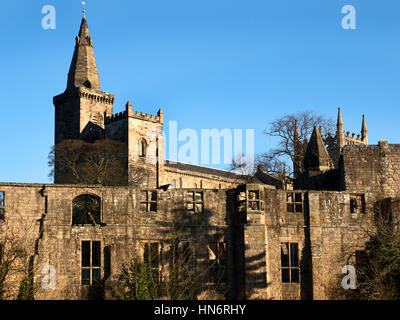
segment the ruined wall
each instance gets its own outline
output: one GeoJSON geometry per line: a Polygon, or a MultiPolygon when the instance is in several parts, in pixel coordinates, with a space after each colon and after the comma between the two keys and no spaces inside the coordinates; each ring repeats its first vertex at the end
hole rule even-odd
{"type": "Polygon", "coordinates": [[[383,197],[393,196],[394,197],[400,195],[400,145],[394,144],[388,144],[387,141],[380,141],[377,146],[359,147],[345,147],[343,150],[343,163],[344,185],[345,189],[349,191],[360,192],[371,192],[378,193],[383,197]]]}
{"type": "MultiPolygon", "coordinates": [[[[40,281],[42,267],[48,264],[55,267],[57,278],[56,290],[39,290],[35,296],[40,299],[85,299],[92,296],[91,286],[81,284],[82,241],[101,241],[101,277],[107,288],[116,283],[122,264],[137,254],[142,255],[144,242],[159,241],[165,247],[161,271],[169,261],[167,254],[168,242],[176,231],[176,223],[183,227],[179,230],[180,237],[195,243],[198,267],[207,268],[209,253],[208,242],[227,242],[227,271],[228,281],[223,292],[231,299],[334,299],[339,291],[342,277],[341,268],[347,264],[354,264],[354,254],[356,250],[362,250],[368,238],[367,231],[372,225],[375,203],[380,197],[371,193],[354,193],[327,191],[290,191],[301,195],[291,200],[286,191],[273,189],[263,185],[249,184],[230,189],[178,189],[158,190],[141,188],[61,185],[0,184],[0,190],[5,192],[5,222],[0,223],[2,234],[14,227],[20,237],[29,236],[28,247],[32,256],[35,242],[38,248],[35,266],[40,281]],[[101,197],[101,225],[72,225],[73,200],[84,193],[101,197]],[[298,256],[299,281],[283,282],[282,273],[281,254],[285,243],[297,244],[298,256]],[[149,211],[142,206],[147,200],[143,197],[146,191],[156,192],[157,211],[149,211]],[[187,215],[192,197],[197,193],[202,193],[202,211],[187,215]],[[32,228],[28,231],[20,228],[18,217],[32,228]],[[362,199],[364,204],[354,207],[353,199],[362,199]],[[296,200],[297,208],[291,211],[290,203],[296,200]]],[[[206,289],[199,298],[209,297],[206,289]]]]}

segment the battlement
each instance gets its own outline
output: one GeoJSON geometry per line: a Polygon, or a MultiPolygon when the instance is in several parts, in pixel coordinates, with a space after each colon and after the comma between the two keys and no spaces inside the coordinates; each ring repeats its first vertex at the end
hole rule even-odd
{"type": "Polygon", "coordinates": [[[106,123],[110,123],[116,121],[129,117],[141,120],[148,121],[156,123],[163,123],[163,113],[161,109],[159,109],[157,116],[155,115],[149,114],[142,112],[136,111],[132,109],[132,105],[129,101],[126,105],[126,110],[122,112],[118,113],[106,118],[106,123]]]}
{"type": "Polygon", "coordinates": [[[105,119],[105,123],[107,124],[118,121],[124,119],[128,117],[128,113],[125,111],[124,111],[114,114],[110,117],[106,117],[105,119]]]}

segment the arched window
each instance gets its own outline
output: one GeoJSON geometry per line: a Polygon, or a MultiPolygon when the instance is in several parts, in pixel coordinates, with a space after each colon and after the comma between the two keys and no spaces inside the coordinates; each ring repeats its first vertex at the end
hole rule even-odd
{"type": "Polygon", "coordinates": [[[141,139],[140,141],[139,139],[139,155],[140,157],[144,157],[146,156],[147,144],[146,140],[145,139],[141,139]]]}
{"type": "Polygon", "coordinates": [[[175,180],[172,180],[171,184],[171,188],[175,188],[176,186],[176,184],[175,180]]]}
{"type": "Polygon", "coordinates": [[[94,225],[101,223],[101,199],[94,195],[90,195],[86,194],[77,197],[73,200],[72,207],[73,210],[72,215],[72,225],[85,225],[89,224],[94,225]]]}
{"type": "Polygon", "coordinates": [[[195,183],[194,182],[193,188],[197,188],[197,184],[195,183]]]}
{"type": "Polygon", "coordinates": [[[180,185],[181,190],[183,187],[183,183],[182,178],[179,179],[180,185]]]}

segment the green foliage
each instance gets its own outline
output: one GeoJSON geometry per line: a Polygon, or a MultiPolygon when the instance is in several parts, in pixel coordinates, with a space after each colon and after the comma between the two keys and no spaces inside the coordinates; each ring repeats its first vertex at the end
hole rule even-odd
{"type": "Polygon", "coordinates": [[[357,290],[358,298],[372,300],[400,300],[400,235],[393,227],[391,221],[384,221],[380,220],[376,222],[377,232],[366,245],[366,250],[362,264],[357,267],[358,286],[357,290]]]}
{"type": "Polygon", "coordinates": [[[31,277],[29,276],[27,276],[23,278],[20,285],[17,297],[17,300],[33,300],[34,296],[33,291],[34,293],[33,286],[33,282],[31,277]]]}
{"type": "Polygon", "coordinates": [[[119,290],[114,288],[113,289],[113,294],[115,298],[122,300],[154,300],[158,298],[158,287],[157,283],[155,279],[153,279],[152,272],[149,264],[144,262],[137,257],[135,257],[131,263],[127,266],[122,266],[122,271],[120,275],[120,279],[122,283],[123,288],[119,290]]]}
{"type": "Polygon", "coordinates": [[[5,292],[5,281],[9,271],[10,265],[11,264],[7,261],[0,264],[0,300],[2,300],[5,292]]]}

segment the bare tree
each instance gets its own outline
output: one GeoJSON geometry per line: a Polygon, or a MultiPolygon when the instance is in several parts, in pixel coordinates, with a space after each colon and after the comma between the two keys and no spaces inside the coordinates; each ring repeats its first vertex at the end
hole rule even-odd
{"type": "MultiPolygon", "coordinates": [[[[277,147],[271,149],[267,152],[258,156],[256,161],[257,165],[261,165],[264,170],[272,174],[283,174],[284,164],[288,170],[289,176],[293,173],[290,169],[294,162],[297,166],[302,167],[302,160],[305,154],[309,138],[313,130],[314,126],[322,128],[322,133],[324,141],[328,144],[332,144],[333,139],[329,139],[334,135],[334,124],[333,120],[312,111],[304,111],[291,114],[287,114],[271,122],[269,129],[263,132],[268,136],[277,138],[277,147]],[[296,131],[296,122],[298,129],[298,141],[295,141],[296,131]]],[[[328,149],[331,149],[333,146],[328,145],[328,149]]]]}
{"type": "MultiPolygon", "coordinates": [[[[89,143],[82,140],[65,140],[53,147],[48,158],[48,163],[51,170],[49,176],[54,177],[57,182],[76,184],[76,183],[87,184],[116,185],[128,185],[127,148],[125,144],[118,141],[105,139],[107,140],[98,140],[92,143],[89,143]]],[[[137,168],[131,168],[129,184],[140,184],[145,176],[145,170],[139,167],[137,168]]]]}
{"type": "Polygon", "coordinates": [[[232,162],[230,166],[230,170],[233,171],[238,174],[246,176],[250,176],[255,173],[254,172],[254,160],[250,159],[250,157],[246,157],[245,155],[240,153],[235,156],[232,160],[232,162]]]}

